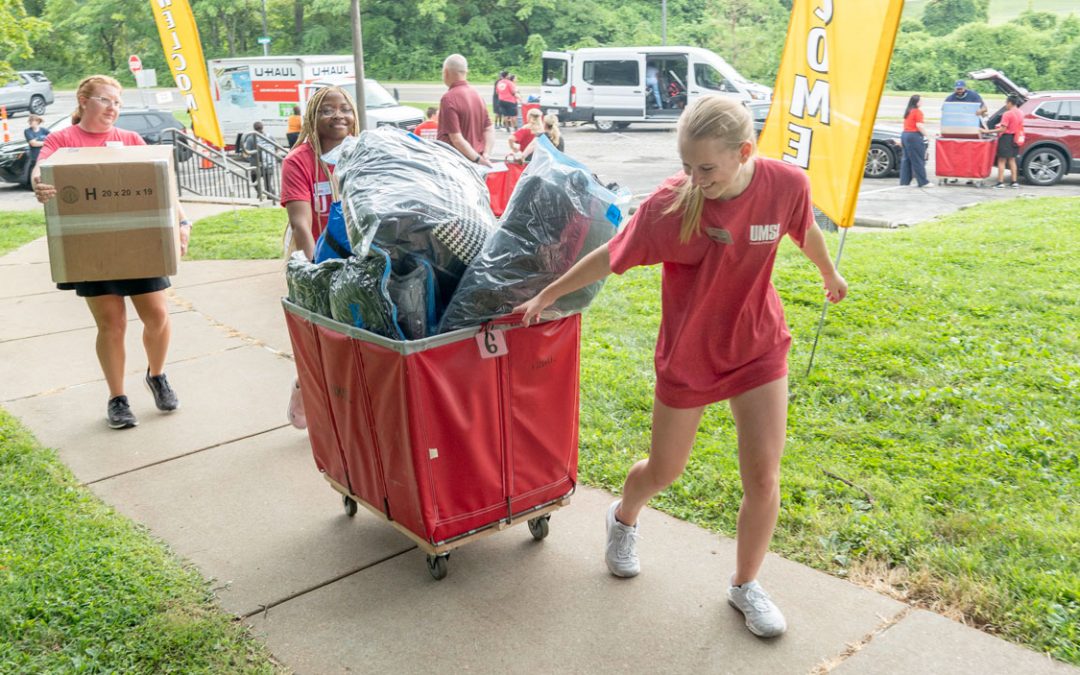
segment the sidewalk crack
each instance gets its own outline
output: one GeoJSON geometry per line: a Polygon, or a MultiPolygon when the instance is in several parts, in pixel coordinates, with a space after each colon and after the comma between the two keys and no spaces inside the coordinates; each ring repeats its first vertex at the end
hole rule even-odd
{"type": "Polygon", "coordinates": [[[879,616],[883,621],[871,631],[858,640],[850,643],[838,654],[824,659],[810,670],[808,675],[825,675],[831,672],[849,658],[858,652],[878,636],[884,633],[909,615],[915,608],[907,606],[891,617],[887,618],[879,616]]]}

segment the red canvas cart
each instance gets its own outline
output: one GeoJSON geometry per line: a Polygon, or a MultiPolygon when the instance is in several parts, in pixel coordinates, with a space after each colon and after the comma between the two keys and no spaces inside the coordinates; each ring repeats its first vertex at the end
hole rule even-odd
{"type": "Polygon", "coordinates": [[[981,182],[990,175],[993,167],[996,150],[996,139],[941,138],[935,140],[935,173],[940,183],[956,183],[958,178],[981,182]]]}
{"type": "Polygon", "coordinates": [[[315,463],[331,485],[343,495],[346,513],[352,516],[360,503],[387,520],[426,551],[429,571],[438,580],[446,575],[449,552],[464,543],[525,521],[536,540],[547,536],[550,513],[568,503],[577,483],[580,315],[530,326],[493,325],[457,331],[417,341],[394,341],[309,312],[285,299],[283,304],[298,371],[315,463]]]}

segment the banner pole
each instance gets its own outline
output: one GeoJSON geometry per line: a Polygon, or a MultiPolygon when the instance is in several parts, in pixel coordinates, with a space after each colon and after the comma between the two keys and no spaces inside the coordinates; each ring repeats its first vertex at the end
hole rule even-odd
{"type": "MultiPolygon", "coordinates": [[[[826,297],[824,301],[807,368],[803,378],[809,377],[814,361],[816,350],[826,317],[827,309],[829,305],[829,301],[826,297]]],[[[847,232],[849,228],[845,227],[842,230],[837,254],[834,265],[839,274],[840,262],[843,250],[847,232]]]]}

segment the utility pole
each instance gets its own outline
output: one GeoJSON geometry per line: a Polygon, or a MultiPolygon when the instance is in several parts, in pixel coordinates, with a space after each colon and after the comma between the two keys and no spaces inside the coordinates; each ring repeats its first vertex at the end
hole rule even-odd
{"type": "Polygon", "coordinates": [[[667,0],[662,0],[662,45],[666,47],[667,41],[667,0]]]}
{"type": "Polygon", "coordinates": [[[356,114],[358,125],[362,131],[367,127],[366,122],[365,85],[361,20],[359,0],[351,0],[351,9],[354,67],[356,90],[355,102],[357,107],[356,114]]]}
{"type": "Polygon", "coordinates": [[[267,18],[267,11],[266,0],[262,0],[262,24],[263,32],[262,39],[259,40],[262,44],[264,56],[269,56],[269,40],[267,18]]]}

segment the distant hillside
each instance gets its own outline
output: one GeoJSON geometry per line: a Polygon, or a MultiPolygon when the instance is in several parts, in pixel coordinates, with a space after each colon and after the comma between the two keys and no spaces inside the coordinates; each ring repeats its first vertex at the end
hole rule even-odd
{"type": "MultiPolygon", "coordinates": [[[[1080,15],[1080,2],[1076,0],[990,0],[990,24],[997,24],[1004,23],[1014,18],[1024,11],[1030,9],[1034,11],[1049,12],[1064,16],[1073,13],[1080,15]]],[[[929,0],[906,0],[903,14],[904,18],[920,19],[922,15],[923,10],[929,0]]]]}

